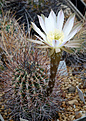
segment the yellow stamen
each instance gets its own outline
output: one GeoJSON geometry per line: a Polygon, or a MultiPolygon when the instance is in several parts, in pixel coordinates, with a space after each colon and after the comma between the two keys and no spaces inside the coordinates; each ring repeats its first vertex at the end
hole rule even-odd
{"type": "Polygon", "coordinates": [[[53,30],[55,31],[50,31],[47,35],[47,40],[50,45],[52,42],[52,40],[57,40],[61,43],[60,44],[63,42],[64,34],[63,32],[57,29],[53,30]]]}

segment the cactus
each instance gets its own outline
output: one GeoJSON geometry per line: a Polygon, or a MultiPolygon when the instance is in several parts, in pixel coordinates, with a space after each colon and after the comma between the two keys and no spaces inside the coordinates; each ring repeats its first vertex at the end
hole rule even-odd
{"type": "MultiPolygon", "coordinates": [[[[9,99],[7,99],[7,102],[9,102],[13,100],[13,99],[15,100],[15,104],[14,109],[17,105],[17,107],[22,109],[23,115],[25,115],[25,119],[26,118],[30,119],[36,112],[36,116],[38,119],[40,111],[43,105],[45,105],[46,98],[45,93],[46,95],[46,88],[48,80],[48,76],[47,72],[48,70],[43,67],[38,63],[34,61],[34,57],[31,52],[29,55],[29,56],[33,58],[33,61],[28,60],[28,62],[23,63],[25,62],[20,63],[19,61],[21,61],[17,59],[17,60],[19,63],[15,62],[15,60],[11,60],[14,62],[10,62],[10,59],[8,64],[7,62],[6,64],[7,68],[4,72],[3,70],[2,76],[1,76],[4,81],[6,78],[6,83],[7,81],[8,85],[5,85],[9,88],[7,89],[11,88],[10,91],[10,92],[6,92],[5,96],[9,95],[9,99]],[[10,95],[10,93],[11,91],[12,95],[10,95]],[[32,109],[32,113],[30,113],[31,111],[32,109]],[[23,111],[24,109],[24,113],[23,111]],[[28,116],[29,114],[29,118],[28,116]]],[[[40,113],[42,113],[41,115],[43,116],[43,112],[40,113]]],[[[17,111],[16,109],[14,112],[17,111]]],[[[40,57],[42,56],[40,55],[39,55],[40,57]]],[[[9,105],[8,107],[10,107],[9,105]]],[[[12,113],[11,115],[13,115],[12,113]]],[[[19,113],[19,110],[18,111],[19,113]]]]}
{"type": "Polygon", "coordinates": [[[28,68],[29,66],[28,70],[27,70],[20,68],[15,70],[12,77],[12,84],[14,88],[15,95],[20,95],[21,99],[23,102],[23,103],[28,102],[28,95],[34,102],[35,98],[34,100],[35,96],[34,95],[38,94],[38,97],[41,98],[41,96],[44,96],[42,95],[41,95],[46,88],[47,84],[46,86],[44,82],[45,80],[47,83],[48,77],[49,76],[45,75],[44,69],[43,69],[39,66],[37,64],[31,63],[29,64],[28,62],[28,68]]]}

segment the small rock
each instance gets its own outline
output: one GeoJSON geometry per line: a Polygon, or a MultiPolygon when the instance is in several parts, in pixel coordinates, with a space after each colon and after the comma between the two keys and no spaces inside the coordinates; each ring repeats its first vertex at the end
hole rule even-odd
{"type": "Polygon", "coordinates": [[[80,104],[82,108],[84,105],[85,104],[81,102],[80,104]]]}
{"type": "Polygon", "coordinates": [[[62,94],[63,99],[64,98],[66,98],[66,93],[64,91],[62,94]]]}
{"type": "Polygon", "coordinates": [[[84,105],[83,108],[86,112],[86,105],[84,105]]]}
{"type": "Polygon", "coordinates": [[[76,103],[78,103],[78,101],[76,100],[72,100],[67,102],[71,105],[72,105],[76,103]]]}
{"type": "Polygon", "coordinates": [[[82,99],[80,100],[84,102],[85,105],[85,101],[83,93],[78,87],[77,85],[76,87],[78,92],[79,98],[82,99]]]}
{"type": "Polygon", "coordinates": [[[2,105],[1,109],[4,109],[4,105],[2,105]]]}
{"type": "Polygon", "coordinates": [[[20,121],[28,121],[28,120],[20,118],[20,121]]]}
{"type": "Polygon", "coordinates": [[[84,97],[86,97],[86,90],[84,93],[84,97]]]}
{"type": "Polygon", "coordinates": [[[67,70],[66,63],[63,59],[63,61],[60,61],[57,72],[61,75],[59,76],[67,76],[68,75],[67,70]]]}
{"type": "Polygon", "coordinates": [[[76,91],[76,87],[72,86],[68,88],[68,92],[70,93],[74,93],[76,91]]]}
{"type": "Polygon", "coordinates": [[[86,63],[84,63],[83,66],[86,70],[86,63]]]}
{"type": "Polygon", "coordinates": [[[82,112],[80,111],[79,113],[78,111],[75,115],[76,120],[77,119],[81,117],[82,117],[82,112]]]}
{"type": "Polygon", "coordinates": [[[65,114],[66,117],[68,117],[68,114],[65,114]]]}
{"type": "Polygon", "coordinates": [[[66,107],[65,101],[63,101],[61,106],[64,108],[66,107]]]}
{"type": "Polygon", "coordinates": [[[83,85],[83,89],[86,89],[86,80],[85,80],[83,85]]]}
{"type": "Polygon", "coordinates": [[[80,104],[75,101],[74,104],[76,106],[78,106],[80,104]]]}
{"type": "Polygon", "coordinates": [[[73,105],[74,108],[76,108],[76,105],[73,105]]]}
{"type": "Polygon", "coordinates": [[[0,120],[3,121],[4,121],[4,120],[1,114],[0,115],[0,120]]]}

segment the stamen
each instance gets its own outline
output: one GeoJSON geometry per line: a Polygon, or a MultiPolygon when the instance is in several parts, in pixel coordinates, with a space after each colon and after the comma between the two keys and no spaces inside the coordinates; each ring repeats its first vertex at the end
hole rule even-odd
{"type": "Polygon", "coordinates": [[[47,40],[49,44],[53,44],[52,43],[53,40],[57,40],[61,43],[60,44],[63,42],[64,34],[62,31],[55,29],[54,31],[50,31],[47,35],[47,40]]]}

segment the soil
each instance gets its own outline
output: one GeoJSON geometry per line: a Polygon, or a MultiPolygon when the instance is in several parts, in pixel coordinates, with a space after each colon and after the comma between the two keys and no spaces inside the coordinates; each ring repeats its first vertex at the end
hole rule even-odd
{"type": "MultiPolygon", "coordinates": [[[[72,76],[72,73],[70,73],[70,77],[68,78],[69,77],[65,77],[65,78],[62,85],[61,86],[62,91],[63,89],[63,93],[62,97],[65,97],[63,98],[68,100],[64,101],[63,101],[61,106],[64,110],[59,113],[60,118],[59,119],[58,121],[64,121],[62,120],[67,121],[72,121],[81,117],[86,116],[86,85],[84,85],[84,81],[85,81],[84,79],[80,79],[79,76],[81,75],[78,75],[72,76]],[[85,105],[83,101],[81,101],[80,96],[79,98],[78,92],[76,88],[77,85],[82,92],[83,92],[85,101],[85,103],[85,105]],[[71,93],[69,90],[71,87],[71,93]]],[[[71,68],[68,68],[69,71],[71,68]]],[[[86,74],[85,72],[84,74],[86,74]]]]}

